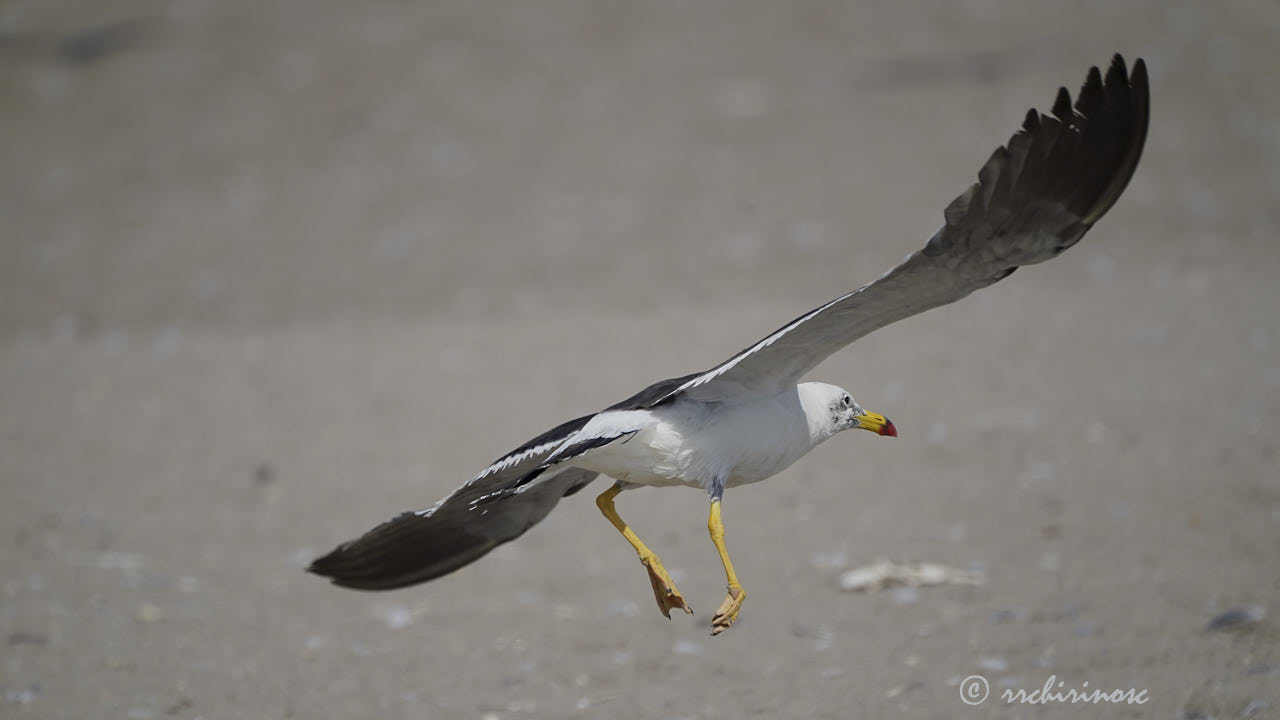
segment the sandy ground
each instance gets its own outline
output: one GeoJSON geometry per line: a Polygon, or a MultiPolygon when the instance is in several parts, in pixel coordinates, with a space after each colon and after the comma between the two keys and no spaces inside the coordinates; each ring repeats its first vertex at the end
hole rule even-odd
{"type": "Polygon", "coordinates": [[[71,2],[0,2],[0,687],[3,718],[435,718],[1280,717],[1280,250],[1279,9],[1273,2],[657,3],[433,3],[71,2]],[[825,364],[814,377],[842,384],[899,425],[898,441],[843,434],[774,480],[727,497],[728,540],[750,598],[731,632],[707,637],[724,578],[705,530],[705,499],[685,490],[630,492],[619,508],[666,561],[698,614],[663,620],[631,551],[581,493],[524,538],[450,578],[390,595],[341,591],[301,571],[310,558],[401,510],[426,506],[506,450],[559,421],[610,403],[654,380],[711,365],[794,315],[877,275],[931,235],[945,206],[1022,117],[1118,50],[1150,62],[1154,113],[1146,157],[1125,198],[1077,249],[960,303],[883,330],[825,364]],[[884,556],[985,572],[985,585],[851,595],[838,590],[840,573],[884,556]],[[1052,676],[1072,687],[1145,689],[1147,705],[1088,707],[1002,703],[1002,689],[1038,689],[1052,676]],[[1253,603],[1272,615],[1240,632],[1205,631],[1218,613],[1253,603]],[[987,677],[993,695],[977,709],[961,703],[958,683],[972,673],[987,677]]]}

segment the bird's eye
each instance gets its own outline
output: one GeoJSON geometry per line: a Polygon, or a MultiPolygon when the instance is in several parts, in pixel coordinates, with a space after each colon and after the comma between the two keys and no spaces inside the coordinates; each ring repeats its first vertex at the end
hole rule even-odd
{"type": "Polygon", "coordinates": [[[845,394],[842,399],[843,405],[847,407],[851,405],[852,401],[851,397],[847,394],[845,394]]]}

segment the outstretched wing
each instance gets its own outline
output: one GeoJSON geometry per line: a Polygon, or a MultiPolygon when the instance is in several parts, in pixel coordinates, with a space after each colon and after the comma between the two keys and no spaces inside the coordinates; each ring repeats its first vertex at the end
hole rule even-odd
{"type": "Polygon", "coordinates": [[[499,545],[515,539],[547,516],[561,498],[575,493],[595,479],[598,473],[573,466],[573,460],[614,442],[627,440],[644,422],[644,415],[632,412],[649,408],[692,375],[659,382],[602,411],[567,421],[534,438],[490,464],[467,483],[429,508],[399,515],[314,561],[307,570],[330,578],[336,585],[367,590],[388,590],[425,582],[472,563],[499,545]]]}
{"type": "Polygon", "coordinates": [[[500,458],[459,489],[427,509],[399,515],[314,561],[307,570],[330,578],[336,585],[367,590],[389,590],[428,581],[469,564],[503,543],[513,540],[546,517],[562,497],[572,494],[594,480],[598,473],[559,465],[554,473],[542,473],[538,483],[527,486],[524,479],[570,438],[574,437],[594,416],[590,415],[563,423],[500,458]]]}
{"type": "Polygon", "coordinates": [[[1144,62],[1140,58],[1129,75],[1122,57],[1116,54],[1104,79],[1097,67],[1091,68],[1073,109],[1069,92],[1061,87],[1049,116],[1032,109],[1007,145],[997,149],[979,172],[979,179],[945,209],[945,224],[921,249],[874,282],[808,312],[714,368],[691,378],[669,392],[667,398],[683,393],[708,402],[743,393],[772,393],[791,385],[833,353],[879,327],[954,301],[1010,275],[1016,268],[1050,259],[1076,243],[1114,204],[1130,180],[1142,152],[1148,126],[1149,106],[1148,78],[1144,62]]]}

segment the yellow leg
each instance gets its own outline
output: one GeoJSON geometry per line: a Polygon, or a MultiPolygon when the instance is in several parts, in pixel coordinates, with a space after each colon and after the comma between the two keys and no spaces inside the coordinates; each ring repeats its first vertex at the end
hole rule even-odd
{"type": "Polygon", "coordinates": [[[717,635],[730,627],[736,619],[746,595],[738,580],[724,543],[724,526],[721,519],[720,500],[715,498],[711,504],[708,527],[711,538],[717,549],[725,570],[728,584],[727,595],[712,620],[712,636],[717,635]]]}
{"type": "Polygon", "coordinates": [[[675,586],[656,554],[650,550],[617,514],[614,504],[614,499],[622,490],[618,485],[614,485],[596,498],[596,503],[603,514],[635,549],[641,562],[647,569],[657,603],[662,613],[669,619],[671,608],[679,608],[689,614],[693,612],[675,586]]]}

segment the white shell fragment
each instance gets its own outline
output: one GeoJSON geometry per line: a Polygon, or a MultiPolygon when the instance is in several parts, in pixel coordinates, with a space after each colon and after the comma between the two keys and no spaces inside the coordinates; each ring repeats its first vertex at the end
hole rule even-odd
{"type": "Polygon", "coordinates": [[[852,592],[872,592],[899,585],[919,587],[949,584],[977,586],[985,583],[985,573],[978,571],[966,571],[940,564],[924,562],[920,563],[898,564],[886,558],[879,558],[872,564],[847,571],[840,577],[840,589],[852,592]]]}

